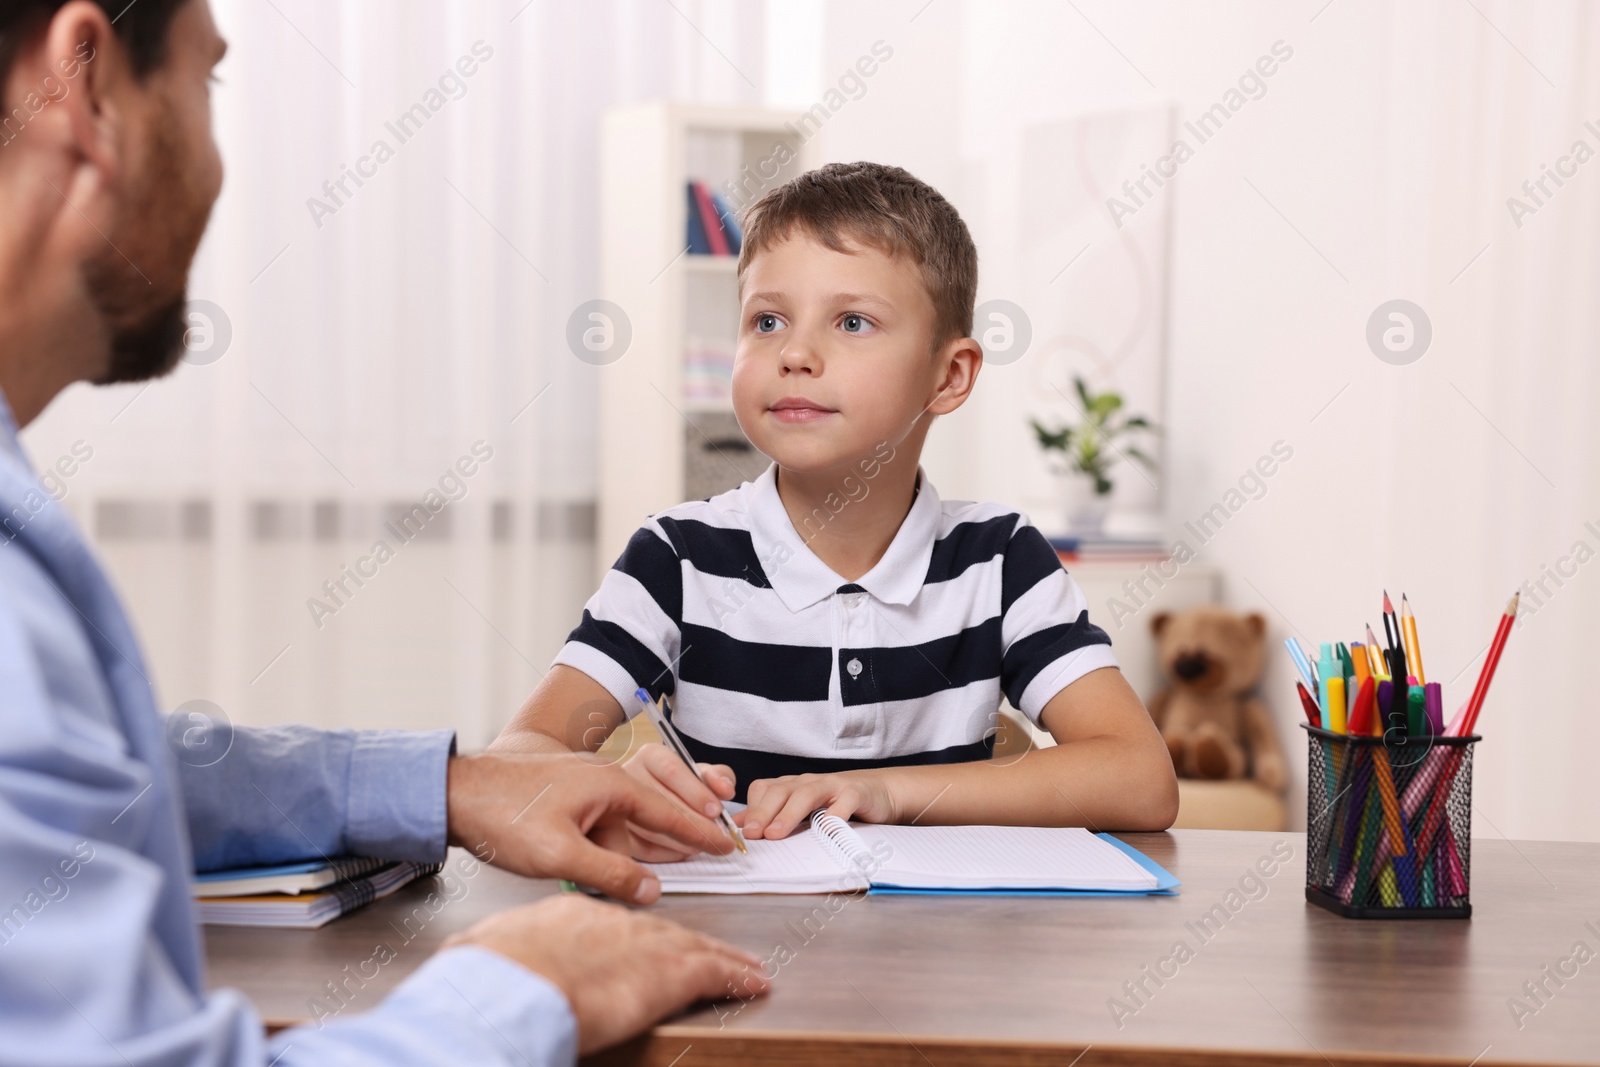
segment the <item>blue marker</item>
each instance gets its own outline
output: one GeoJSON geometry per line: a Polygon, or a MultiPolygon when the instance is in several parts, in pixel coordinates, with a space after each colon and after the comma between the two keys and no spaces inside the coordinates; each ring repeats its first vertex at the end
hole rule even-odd
{"type": "MultiPolygon", "coordinates": [[[[1320,706],[1323,710],[1325,729],[1333,729],[1334,719],[1330,718],[1331,708],[1329,699],[1328,680],[1337,677],[1343,686],[1342,663],[1336,662],[1332,642],[1323,642],[1320,646],[1320,651],[1317,672],[1319,680],[1320,706]]],[[[1344,703],[1342,693],[1339,702],[1344,703]]]]}

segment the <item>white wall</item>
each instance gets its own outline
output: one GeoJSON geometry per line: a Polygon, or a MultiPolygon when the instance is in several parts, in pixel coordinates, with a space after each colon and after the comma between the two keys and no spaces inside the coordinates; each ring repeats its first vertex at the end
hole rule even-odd
{"type": "MultiPolygon", "coordinates": [[[[1176,537],[1279,439],[1295,454],[1200,552],[1222,570],[1230,604],[1268,612],[1277,639],[1353,640],[1378,619],[1380,591],[1407,592],[1418,609],[1430,679],[1444,682],[1448,712],[1465,698],[1506,597],[1581,540],[1600,551],[1594,472],[1597,322],[1594,313],[1600,163],[1589,164],[1519,230],[1505,200],[1579,138],[1600,149],[1584,121],[1600,116],[1594,16],[1580,5],[1401,3],[1293,4],[934,3],[877,8],[870,24],[855,5],[830,6],[827,69],[839,67],[876,35],[895,41],[896,54],[869,94],[826,127],[826,156],[899,162],[947,191],[967,215],[981,246],[987,294],[1018,283],[1000,254],[1019,225],[1013,157],[1023,127],[1086,110],[1173,100],[1186,120],[1209,107],[1279,39],[1295,52],[1165,189],[1175,210],[1168,428],[1168,527],[1176,537]],[[1433,321],[1432,348],[1411,366],[1384,365],[1365,345],[1365,321],[1378,304],[1398,296],[1420,304],[1433,321]]],[[[1591,712],[1586,647],[1600,630],[1600,583],[1585,566],[1514,634],[1482,722],[1475,831],[1519,837],[1600,839],[1600,811],[1585,795],[1586,768],[1600,736],[1591,712]]],[[[1017,373],[986,373],[973,404],[934,433],[928,463],[944,494],[1047,501],[1048,478],[1019,424],[1040,402],[1017,373]]],[[[1293,752],[1302,751],[1289,666],[1274,654],[1265,686],[1293,752]]]]}
{"type": "MultiPolygon", "coordinates": [[[[593,371],[566,354],[559,331],[569,308],[594,294],[594,116],[604,105],[661,95],[706,102],[805,105],[880,37],[896,54],[822,130],[824,157],[900,162],[948,193],[971,222],[983,260],[985,297],[1038,286],[1018,273],[1018,150],[1025,128],[1087,111],[1174,102],[1185,119],[1212,105],[1278,39],[1295,54],[1166,187],[1174,219],[1167,424],[1167,527],[1200,515],[1280,438],[1295,455],[1200,553],[1222,572],[1231,604],[1268,611],[1276,638],[1351,639],[1376,618],[1380,589],[1409,592],[1420,613],[1430,677],[1445,681],[1448,707],[1466,692],[1505,596],[1582,540],[1600,550],[1600,505],[1594,492],[1597,202],[1600,162],[1591,163],[1518,229],[1504,201],[1581,137],[1600,149],[1595,17],[1580,3],[1322,1],[1185,4],[990,2],[558,4],[435,5],[249,3],[217,3],[233,45],[218,93],[218,130],[231,171],[193,287],[233,313],[235,348],[212,367],[186,367],[117,414],[137,390],[73,391],[26,435],[36,459],[47,463],[83,436],[97,449],[67,497],[88,519],[101,496],[216,500],[214,553],[146,542],[106,546],[145,633],[167,703],[212,698],[244,722],[287,719],[463,726],[469,745],[487,737],[534,680],[574,615],[589,568],[581,540],[534,546],[534,516],[579,514],[594,492],[593,371]],[[245,531],[252,499],[332,499],[358,506],[417,495],[475,438],[493,432],[506,442],[481,496],[468,496],[456,545],[420,548],[321,632],[307,628],[304,601],[349,552],[344,542],[255,549],[245,531]],[[310,225],[304,200],[479,36],[497,48],[478,81],[321,232],[310,225]],[[1433,347],[1410,367],[1380,364],[1363,340],[1368,314],[1395,296],[1417,301],[1433,320],[1433,347]],[[492,501],[514,504],[518,532],[503,544],[490,535],[492,501]],[[513,427],[510,414],[547,382],[553,391],[513,427]],[[286,642],[296,646],[260,681],[251,680],[286,642]]],[[[1588,755],[1600,741],[1586,690],[1588,645],[1600,629],[1600,581],[1587,564],[1516,632],[1483,720],[1477,831],[1523,837],[1600,839],[1600,812],[1583,791],[1588,755]]],[[[1053,491],[1022,418],[1052,412],[1019,365],[986,373],[974,402],[935,432],[927,462],[943,493],[1014,501],[1044,517],[1053,491]]],[[[1293,751],[1299,749],[1288,667],[1275,655],[1265,685],[1293,751]]],[[[1059,315],[1089,290],[1071,271],[1060,280],[1059,315]]]]}

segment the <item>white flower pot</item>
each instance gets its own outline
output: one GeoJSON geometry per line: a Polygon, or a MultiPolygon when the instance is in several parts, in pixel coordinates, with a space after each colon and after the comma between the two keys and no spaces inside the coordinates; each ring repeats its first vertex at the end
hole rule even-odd
{"type": "Polygon", "coordinates": [[[1111,506],[1111,493],[1100,494],[1095,491],[1095,480],[1090,476],[1075,471],[1058,475],[1064,514],[1069,535],[1081,536],[1102,534],[1111,506]]]}

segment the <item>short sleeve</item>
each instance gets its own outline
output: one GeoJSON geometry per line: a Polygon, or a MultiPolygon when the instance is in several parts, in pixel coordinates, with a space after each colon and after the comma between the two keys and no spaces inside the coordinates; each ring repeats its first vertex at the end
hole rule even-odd
{"type": "Polygon", "coordinates": [[[632,693],[643,687],[654,698],[675,692],[673,667],[678,661],[681,638],[683,583],[680,558],[659,523],[652,519],[636,532],[584,608],[582,618],[553,662],[580,670],[606,689],[619,703],[630,718],[640,709],[632,693]]]}
{"type": "Polygon", "coordinates": [[[1002,687],[1010,703],[1036,724],[1044,707],[1058,692],[1092,670],[1117,665],[1108,633],[1089,621],[1087,600],[1043,535],[1024,517],[1020,517],[1006,548],[1002,571],[1002,687]]]}

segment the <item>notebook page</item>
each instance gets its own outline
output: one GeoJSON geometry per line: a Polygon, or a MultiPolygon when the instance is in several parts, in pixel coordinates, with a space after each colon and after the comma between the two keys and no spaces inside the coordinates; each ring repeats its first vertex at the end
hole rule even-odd
{"type": "Polygon", "coordinates": [[[854,829],[882,860],[872,875],[873,884],[920,888],[976,889],[983,888],[1110,890],[1154,890],[1158,879],[1121,851],[1083,828],[975,826],[932,827],[855,825],[854,829]]]}
{"type": "Polygon", "coordinates": [[[663,893],[710,893],[733,894],[772,893],[820,893],[866,889],[868,884],[862,874],[845,869],[838,857],[807,827],[779,841],[747,840],[748,856],[735,851],[725,856],[698,855],[680,862],[643,865],[660,879],[663,893]]]}

